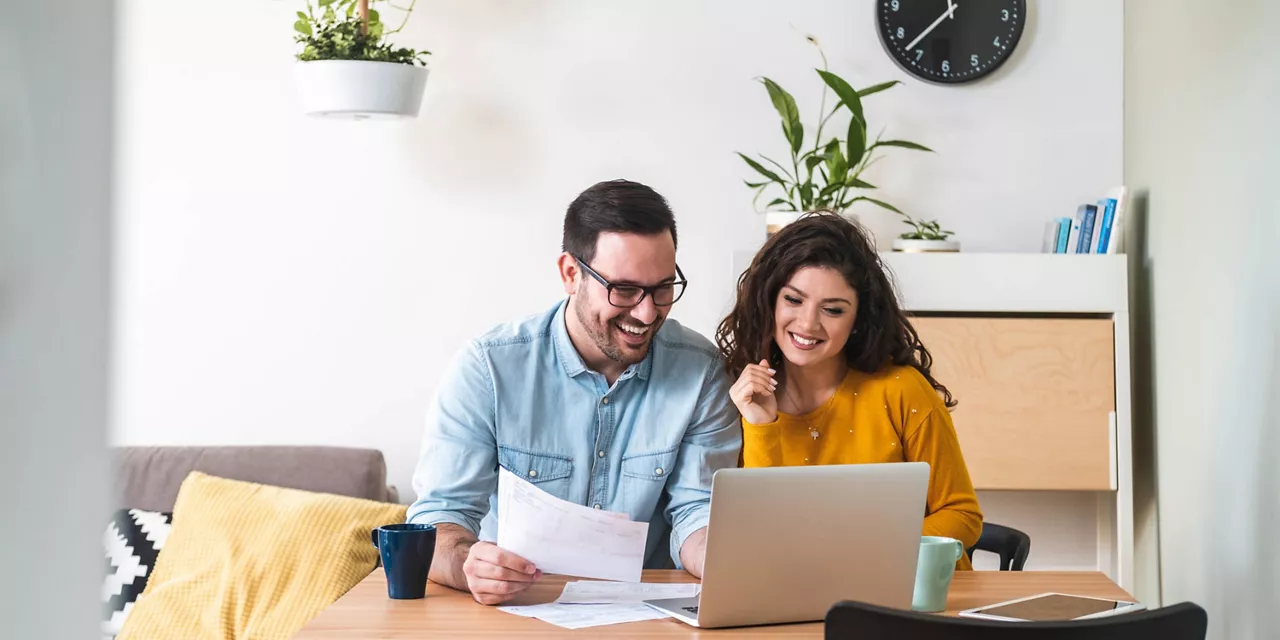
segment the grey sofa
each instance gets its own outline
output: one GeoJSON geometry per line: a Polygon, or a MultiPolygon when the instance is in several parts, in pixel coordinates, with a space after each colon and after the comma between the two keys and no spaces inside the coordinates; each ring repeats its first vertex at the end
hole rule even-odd
{"type": "Polygon", "coordinates": [[[113,450],[114,456],[117,507],[156,511],[172,511],[180,485],[187,475],[194,470],[225,478],[317,492],[328,493],[394,503],[400,500],[395,488],[387,485],[385,460],[380,450],[317,446],[157,446],[153,447],[118,447],[113,450]]]}

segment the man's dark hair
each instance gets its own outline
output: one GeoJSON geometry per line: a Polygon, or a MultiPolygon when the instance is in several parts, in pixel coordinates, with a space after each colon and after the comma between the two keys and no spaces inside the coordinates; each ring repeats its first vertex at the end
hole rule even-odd
{"type": "Polygon", "coordinates": [[[564,220],[562,250],[590,263],[594,258],[599,234],[607,232],[655,235],[669,230],[674,244],[676,240],[676,225],[672,211],[664,198],[648,186],[627,180],[620,179],[597,183],[580,194],[569,206],[564,220]]]}

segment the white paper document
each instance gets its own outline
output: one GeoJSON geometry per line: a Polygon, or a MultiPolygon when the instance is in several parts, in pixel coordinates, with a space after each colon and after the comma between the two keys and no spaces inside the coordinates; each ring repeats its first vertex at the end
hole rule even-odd
{"type": "Polygon", "coordinates": [[[661,619],[669,616],[646,605],[637,603],[613,604],[573,604],[552,603],[539,605],[497,607],[502,611],[526,617],[533,617],[564,628],[577,629],[606,625],[661,619]]]}
{"type": "Polygon", "coordinates": [[[694,597],[700,594],[700,584],[694,583],[679,584],[657,583],[634,583],[578,581],[568,583],[556,602],[566,604],[600,604],[623,603],[640,603],[647,600],[694,597]]]}
{"type": "Polygon", "coordinates": [[[640,580],[649,523],[631,521],[625,514],[609,513],[556,498],[500,467],[498,489],[498,524],[497,545],[530,561],[543,572],[636,583],[640,580]]]}
{"type": "Polygon", "coordinates": [[[700,584],[630,583],[578,581],[568,583],[559,598],[553,603],[537,605],[497,607],[501,611],[525,617],[533,617],[558,626],[571,629],[666,618],[668,615],[643,604],[643,600],[686,597],[692,597],[700,594],[700,584]]]}

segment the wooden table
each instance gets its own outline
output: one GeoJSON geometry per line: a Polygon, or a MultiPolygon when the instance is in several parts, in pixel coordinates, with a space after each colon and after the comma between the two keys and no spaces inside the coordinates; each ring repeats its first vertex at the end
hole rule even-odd
{"type": "MultiPolygon", "coordinates": [[[[475,603],[469,595],[430,582],[427,598],[416,600],[389,600],[383,571],[377,570],[314,619],[294,638],[298,640],[371,639],[535,636],[540,638],[622,636],[699,638],[717,635],[752,636],[822,637],[822,622],[712,630],[700,630],[671,619],[638,622],[576,630],[564,629],[536,619],[517,616],[475,603]]],[[[1018,572],[968,571],[956,573],[949,593],[947,614],[987,604],[1049,591],[1122,599],[1133,598],[1100,572],[1018,572]]],[[[535,604],[555,600],[568,578],[549,575],[511,604],[535,604]]],[[[692,576],[682,571],[644,571],[644,582],[696,582],[692,576]]]]}

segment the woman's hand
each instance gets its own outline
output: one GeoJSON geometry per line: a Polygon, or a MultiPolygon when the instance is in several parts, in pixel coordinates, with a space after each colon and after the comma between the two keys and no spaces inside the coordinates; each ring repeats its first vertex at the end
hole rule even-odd
{"type": "Polygon", "coordinates": [[[745,420],[754,424],[766,424],[776,421],[778,416],[778,408],[776,396],[777,382],[773,376],[775,371],[768,367],[768,360],[763,360],[758,364],[748,364],[737,381],[730,390],[731,399],[745,420]]]}

